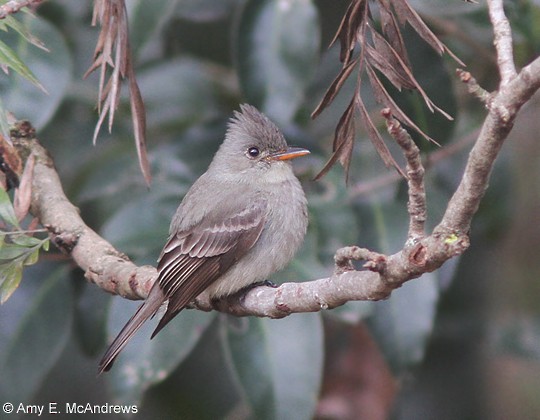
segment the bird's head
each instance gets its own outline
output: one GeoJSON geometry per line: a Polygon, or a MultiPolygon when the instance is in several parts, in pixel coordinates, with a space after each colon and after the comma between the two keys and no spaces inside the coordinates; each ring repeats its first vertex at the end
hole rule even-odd
{"type": "Polygon", "coordinates": [[[306,149],[288,146],[283,135],[277,126],[253,106],[244,104],[239,112],[235,112],[234,116],[230,121],[224,142],[214,157],[210,168],[217,171],[222,176],[233,178],[237,176],[244,181],[248,181],[254,177],[272,182],[279,182],[281,178],[289,176],[291,172],[289,160],[311,153],[306,149]]]}

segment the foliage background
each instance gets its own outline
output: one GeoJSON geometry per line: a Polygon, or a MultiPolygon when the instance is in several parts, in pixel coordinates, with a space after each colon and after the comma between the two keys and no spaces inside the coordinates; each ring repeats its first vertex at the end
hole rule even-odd
{"type": "MultiPolygon", "coordinates": [[[[532,418],[539,416],[540,364],[540,279],[538,214],[540,207],[539,99],[525,109],[503,151],[471,233],[472,246],[460,261],[452,261],[437,272],[406,284],[387,301],[375,303],[351,303],[325,314],[294,315],[284,320],[236,319],[221,314],[186,311],[154,340],[148,341],[150,326],[138,334],[110,374],[96,378],[96,365],[108,338],[114,336],[138,304],[111,297],[87,282],[62,254],[46,253],[38,265],[26,269],[22,284],[9,301],[0,307],[0,400],[25,403],[72,402],[104,404],[118,401],[139,403],[139,418],[176,415],[182,418],[244,418],[248,401],[256,418],[347,418],[342,404],[355,406],[357,415],[391,411],[395,419],[532,418]],[[394,404],[390,405],[397,381],[400,386],[394,404]],[[151,367],[144,363],[151,354],[151,367]]],[[[170,218],[186,189],[206,167],[222,139],[228,117],[241,101],[255,104],[279,124],[291,144],[307,147],[314,153],[294,164],[310,202],[310,228],[303,250],[287,270],[274,276],[277,281],[303,281],[331,274],[333,252],[342,245],[357,244],[385,253],[400,249],[406,237],[407,222],[405,184],[391,181],[372,189],[369,182],[389,176],[364,134],[359,133],[348,187],[338,167],[317,184],[311,180],[329,156],[333,130],[350,97],[344,93],[315,122],[308,118],[338,70],[337,48],[326,50],[348,2],[343,0],[290,1],[129,1],[130,34],[139,83],[148,113],[148,144],[154,179],[150,191],[144,184],[133,147],[128,101],[125,97],[111,134],[103,132],[93,148],[97,78],[80,79],[91,62],[98,29],[90,27],[91,2],[45,1],[35,18],[21,17],[52,52],[46,53],[22,42],[9,31],[1,39],[15,48],[48,91],[48,96],[14,75],[0,77],[1,101],[19,118],[29,118],[38,129],[38,136],[54,157],[68,196],[79,207],[85,221],[139,264],[153,264],[166,238],[170,218]]],[[[405,91],[395,98],[432,137],[454,152],[430,168],[426,178],[430,223],[436,224],[460,176],[470,143],[466,141],[483,120],[483,108],[465,93],[454,77],[455,62],[438,56],[408,31],[409,54],[419,81],[437,105],[456,117],[453,123],[428,113],[417,96],[405,91]]],[[[410,1],[486,89],[497,87],[491,31],[485,7],[457,1],[410,1]]],[[[540,54],[540,4],[536,1],[517,0],[507,3],[515,38],[518,65],[540,54]]],[[[426,154],[438,150],[418,139],[426,154]]],[[[375,117],[379,109],[367,98],[375,117]]]]}

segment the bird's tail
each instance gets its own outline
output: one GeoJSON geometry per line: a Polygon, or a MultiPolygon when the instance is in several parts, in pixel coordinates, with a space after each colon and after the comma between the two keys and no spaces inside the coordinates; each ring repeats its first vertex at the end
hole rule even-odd
{"type": "Polygon", "coordinates": [[[109,370],[112,366],[116,358],[134,334],[139,330],[146,320],[154,316],[165,299],[162,292],[159,288],[152,288],[152,289],[148,297],[122,329],[118,335],[110,345],[103,356],[99,364],[98,373],[100,374],[109,370]]]}

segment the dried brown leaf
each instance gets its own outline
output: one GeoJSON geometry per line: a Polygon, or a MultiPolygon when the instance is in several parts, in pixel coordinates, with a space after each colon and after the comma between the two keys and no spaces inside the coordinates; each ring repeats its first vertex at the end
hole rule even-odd
{"type": "Polygon", "coordinates": [[[377,152],[387,167],[394,167],[404,178],[408,178],[405,173],[396,161],[392,155],[374,124],[361,98],[358,95],[357,100],[357,106],[360,112],[360,115],[365,126],[369,137],[377,152]]]}
{"type": "Polygon", "coordinates": [[[398,19],[403,26],[405,22],[408,22],[422,39],[432,47],[437,53],[441,55],[446,52],[461,65],[465,64],[450,50],[438,38],[423,21],[416,11],[410,6],[407,0],[391,0],[398,19]]]}
{"type": "Polygon", "coordinates": [[[16,217],[19,222],[23,220],[29,211],[31,202],[33,171],[35,163],[35,156],[31,153],[27,160],[20,180],[19,187],[15,190],[14,199],[14,209],[16,217]]]}
{"type": "Polygon", "coordinates": [[[131,64],[128,60],[127,68],[130,94],[130,102],[135,141],[139,163],[139,165],[147,186],[150,186],[152,177],[147,153],[146,142],[146,115],[144,103],[131,64]]]}
{"type": "Polygon", "coordinates": [[[416,131],[426,139],[438,145],[440,145],[437,142],[421,130],[398,106],[384,87],[371,66],[366,65],[366,69],[374,95],[378,103],[380,103],[391,110],[392,114],[399,120],[416,131]]]}
{"type": "Polygon", "coordinates": [[[339,121],[335,131],[333,146],[333,154],[329,160],[315,178],[315,180],[321,179],[338,160],[343,167],[344,167],[347,180],[354,146],[355,134],[354,114],[355,104],[355,98],[353,98],[344,112],[339,121]]]}
{"type": "Polygon", "coordinates": [[[388,0],[379,0],[380,8],[380,15],[382,31],[386,36],[389,42],[409,68],[411,67],[402,34],[395,17],[391,10],[390,5],[388,0]]]}
{"type": "Polygon", "coordinates": [[[330,44],[330,48],[339,38],[340,44],[340,61],[345,65],[349,63],[356,44],[356,37],[358,32],[361,31],[361,26],[365,25],[367,13],[369,9],[368,0],[352,0],[347,10],[333,39],[330,44]]]}
{"type": "Polygon", "coordinates": [[[0,171],[5,175],[5,190],[7,190],[18,187],[20,183],[19,177],[23,171],[21,158],[18,153],[9,140],[0,134],[0,171]]]}
{"type": "Polygon", "coordinates": [[[356,59],[350,62],[345,66],[342,69],[338,75],[334,80],[326,92],[323,98],[311,115],[313,119],[317,117],[324,109],[332,103],[339,91],[354,69],[360,58],[356,58],[356,59]]]}
{"type": "Polygon", "coordinates": [[[146,149],[146,120],[144,104],[136,79],[132,64],[128,33],[128,18],[124,0],[95,0],[92,21],[92,25],[101,24],[101,29],[94,53],[94,61],[83,77],[86,77],[99,68],[98,111],[99,117],[94,131],[93,142],[95,144],[99,133],[107,115],[109,133],[114,122],[115,114],[120,102],[121,89],[123,79],[127,78],[130,95],[130,102],[135,140],[140,167],[146,182],[149,186],[151,179],[150,169],[146,149]]]}
{"type": "Polygon", "coordinates": [[[434,104],[413,75],[412,69],[408,67],[402,58],[384,38],[379,34],[374,31],[372,32],[375,49],[370,46],[366,46],[366,50],[371,59],[370,63],[385,75],[392,84],[399,90],[403,87],[417,90],[421,95],[424,101],[431,112],[437,111],[450,120],[454,120],[451,116],[434,104]]]}

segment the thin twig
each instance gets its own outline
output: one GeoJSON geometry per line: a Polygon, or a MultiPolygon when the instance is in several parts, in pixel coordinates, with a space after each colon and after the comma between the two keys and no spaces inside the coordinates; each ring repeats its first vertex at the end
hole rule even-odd
{"type": "Polygon", "coordinates": [[[409,199],[408,204],[408,210],[410,218],[408,237],[409,240],[415,241],[425,236],[425,222],[427,217],[426,196],[424,181],[424,177],[425,171],[422,163],[419,149],[412,139],[408,132],[403,128],[398,120],[393,117],[390,109],[386,108],[380,112],[386,120],[388,132],[402,149],[407,162],[406,169],[409,199]]]}
{"type": "Polygon", "coordinates": [[[507,85],[517,74],[513,56],[513,45],[512,34],[510,24],[504,12],[503,0],[487,0],[490,19],[494,30],[494,43],[497,53],[497,61],[501,79],[501,86],[507,85]]]}
{"type": "Polygon", "coordinates": [[[15,13],[19,12],[22,8],[34,6],[39,4],[44,0],[11,0],[0,6],[0,19],[4,19],[8,16],[15,13]]]}
{"type": "Polygon", "coordinates": [[[468,72],[462,69],[456,69],[456,73],[462,82],[466,84],[468,92],[477,98],[488,106],[492,98],[492,94],[481,87],[473,76],[468,72]]]}

